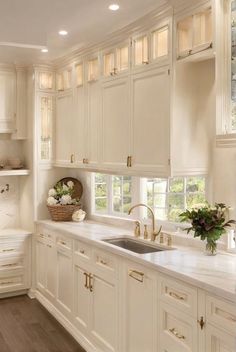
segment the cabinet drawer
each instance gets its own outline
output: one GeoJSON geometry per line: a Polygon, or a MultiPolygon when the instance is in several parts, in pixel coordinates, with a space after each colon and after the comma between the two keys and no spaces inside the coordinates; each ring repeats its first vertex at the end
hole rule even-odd
{"type": "Polygon", "coordinates": [[[75,255],[77,255],[81,258],[85,259],[86,260],[90,260],[91,258],[91,248],[86,244],[82,242],[78,241],[74,241],[74,251],[75,255]]]}
{"type": "Polygon", "coordinates": [[[26,278],[24,274],[25,273],[18,274],[16,275],[13,273],[0,278],[0,293],[8,292],[12,291],[19,290],[27,288],[26,282],[26,278]]]}
{"type": "Polygon", "coordinates": [[[159,282],[159,296],[161,300],[179,309],[185,313],[189,314],[193,316],[197,317],[197,289],[178,281],[173,280],[169,278],[166,278],[161,276],[159,282]]]}
{"type": "Polygon", "coordinates": [[[63,248],[70,250],[72,250],[72,239],[66,237],[61,235],[60,234],[57,238],[57,245],[62,247],[63,248]]]}
{"type": "Polygon", "coordinates": [[[197,352],[198,347],[198,331],[197,320],[164,303],[161,303],[160,308],[160,339],[161,351],[176,352],[197,352]]]}
{"type": "Polygon", "coordinates": [[[16,257],[10,257],[3,260],[0,260],[0,276],[1,274],[1,273],[6,272],[10,270],[23,270],[25,267],[25,258],[20,256],[16,257]]]}
{"type": "Polygon", "coordinates": [[[7,255],[12,255],[18,253],[25,253],[25,242],[23,241],[19,241],[21,242],[0,242],[0,257],[3,257],[7,255]]]}
{"type": "Polygon", "coordinates": [[[232,333],[235,337],[236,335],[236,304],[232,304],[213,297],[211,296],[207,296],[206,299],[206,316],[207,322],[210,322],[218,327],[222,327],[224,329],[229,333],[232,333]]]}
{"type": "Polygon", "coordinates": [[[114,276],[116,274],[117,270],[117,258],[113,255],[111,255],[106,252],[105,252],[98,250],[94,250],[94,254],[93,256],[94,262],[96,266],[96,269],[101,271],[106,272],[110,275],[114,276]]]}
{"type": "Polygon", "coordinates": [[[46,232],[41,232],[37,234],[37,239],[42,240],[50,241],[51,242],[55,242],[55,235],[51,233],[44,231],[46,232]]]}

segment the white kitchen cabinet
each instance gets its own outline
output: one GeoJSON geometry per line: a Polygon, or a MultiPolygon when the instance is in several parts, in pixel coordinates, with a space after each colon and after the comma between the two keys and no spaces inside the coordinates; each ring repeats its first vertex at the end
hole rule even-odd
{"type": "Polygon", "coordinates": [[[86,126],[87,130],[87,134],[83,133],[84,139],[83,137],[83,142],[86,147],[86,151],[84,155],[83,163],[89,167],[98,167],[100,156],[100,151],[101,147],[99,141],[101,134],[101,85],[99,81],[89,82],[87,85],[87,98],[86,105],[87,109],[86,116],[87,125],[86,126]]]}
{"type": "Polygon", "coordinates": [[[66,249],[57,246],[57,254],[56,277],[57,286],[56,295],[56,299],[57,305],[60,311],[66,316],[71,317],[73,306],[73,275],[72,256],[71,252],[66,249]]]}
{"type": "Polygon", "coordinates": [[[26,68],[16,66],[16,105],[15,126],[15,131],[13,135],[12,134],[12,139],[20,140],[28,138],[27,137],[27,72],[26,68]]]}
{"type": "Polygon", "coordinates": [[[73,147],[73,140],[72,136],[74,135],[75,131],[73,117],[73,95],[71,91],[70,92],[64,93],[57,96],[56,105],[56,164],[63,166],[67,166],[73,164],[75,161],[75,157],[73,147]]]}
{"type": "Polygon", "coordinates": [[[127,168],[127,159],[129,155],[130,145],[130,114],[129,110],[130,96],[130,88],[128,76],[109,81],[102,84],[102,139],[101,143],[102,147],[102,167],[112,169],[119,169],[119,171],[127,168]]]}
{"type": "Polygon", "coordinates": [[[211,324],[207,324],[206,329],[206,352],[235,352],[236,350],[236,335],[232,336],[221,330],[216,327],[212,326],[211,324]]]}
{"type": "Polygon", "coordinates": [[[123,43],[118,46],[115,49],[109,50],[103,54],[103,75],[106,77],[115,76],[120,74],[128,70],[129,69],[130,55],[130,48],[129,43],[123,43]]]}
{"type": "Polygon", "coordinates": [[[36,244],[36,287],[51,301],[55,303],[56,291],[56,263],[57,265],[56,249],[55,245],[46,234],[40,233],[42,234],[37,235],[36,244]]]}
{"type": "Polygon", "coordinates": [[[197,319],[191,316],[187,315],[176,309],[166,304],[161,302],[159,310],[159,320],[158,320],[160,332],[160,348],[161,352],[167,351],[170,352],[198,352],[198,326],[197,319]]]}
{"type": "Polygon", "coordinates": [[[127,352],[157,352],[157,333],[158,329],[157,320],[157,277],[154,273],[139,265],[132,262],[128,262],[125,266],[124,301],[124,328],[123,333],[125,337],[125,345],[124,350],[127,352]]]}
{"type": "Polygon", "coordinates": [[[16,75],[15,70],[0,70],[0,133],[11,133],[15,132],[16,108],[16,75]]]}
{"type": "Polygon", "coordinates": [[[132,159],[132,170],[138,171],[142,173],[148,171],[156,174],[160,176],[164,176],[168,174],[169,170],[170,146],[170,76],[168,67],[157,68],[146,70],[140,73],[133,74],[131,80],[132,102],[132,121],[131,125],[132,137],[132,147],[131,151],[132,159]]]}
{"type": "Polygon", "coordinates": [[[180,59],[198,53],[203,52],[208,49],[211,49],[213,45],[213,21],[212,8],[206,5],[205,6],[194,12],[194,13],[184,17],[177,20],[177,58],[180,59]]]}

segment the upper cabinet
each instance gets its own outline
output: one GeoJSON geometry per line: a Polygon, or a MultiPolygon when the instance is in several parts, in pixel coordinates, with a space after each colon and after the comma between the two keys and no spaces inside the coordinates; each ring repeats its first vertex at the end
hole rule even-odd
{"type": "Polygon", "coordinates": [[[0,133],[11,133],[15,132],[16,126],[15,127],[16,113],[16,74],[15,70],[11,69],[3,69],[2,71],[0,67],[0,133]]]}
{"type": "Polygon", "coordinates": [[[63,91],[72,88],[72,69],[69,67],[57,73],[57,78],[56,83],[57,91],[63,91]]]}
{"type": "Polygon", "coordinates": [[[103,74],[105,77],[114,76],[121,73],[126,71],[129,69],[130,55],[130,48],[129,43],[123,43],[125,44],[121,45],[116,48],[109,51],[106,51],[103,55],[103,74]]]}
{"type": "Polygon", "coordinates": [[[99,65],[99,61],[98,57],[97,57],[90,59],[87,63],[87,81],[90,82],[97,81],[99,78],[100,74],[99,65]]]}
{"type": "Polygon", "coordinates": [[[133,65],[136,66],[145,65],[149,63],[149,39],[147,34],[145,34],[138,37],[134,38],[133,43],[133,65]]]}
{"type": "Polygon", "coordinates": [[[192,14],[177,20],[177,58],[181,59],[212,48],[213,44],[213,24],[212,7],[205,7],[192,14]]]}

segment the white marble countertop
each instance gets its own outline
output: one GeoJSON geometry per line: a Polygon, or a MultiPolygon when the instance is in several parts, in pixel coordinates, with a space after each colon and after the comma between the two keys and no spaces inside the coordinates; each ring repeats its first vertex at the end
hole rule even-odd
{"type": "Polygon", "coordinates": [[[117,227],[110,226],[90,221],[86,221],[81,223],[72,223],[55,222],[48,220],[43,221],[38,221],[37,224],[58,232],[65,233],[89,243],[93,242],[93,245],[142,264],[156,270],[181,280],[229,300],[236,302],[236,255],[227,253],[222,251],[215,256],[207,256],[199,249],[174,245],[176,249],[146,254],[140,254],[134,253],[101,241],[101,239],[119,236],[132,235],[128,230],[117,227]]]}

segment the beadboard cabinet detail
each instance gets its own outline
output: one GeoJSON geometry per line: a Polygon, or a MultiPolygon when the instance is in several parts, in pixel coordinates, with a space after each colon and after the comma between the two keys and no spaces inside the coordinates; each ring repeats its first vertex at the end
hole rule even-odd
{"type": "Polygon", "coordinates": [[[96,351],[101,352],[167,352],[234,352],[236,348],[236,340],[235,325],[236,317],[235,304],[215,296],[196,287],[153,270],[140,263],[116,255],[80,240],[74,239],[69,235],[47,230],[40,225],[35,236],[36,254],[36,297],[68,330],[88,352],[96,351]]]}

